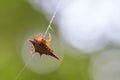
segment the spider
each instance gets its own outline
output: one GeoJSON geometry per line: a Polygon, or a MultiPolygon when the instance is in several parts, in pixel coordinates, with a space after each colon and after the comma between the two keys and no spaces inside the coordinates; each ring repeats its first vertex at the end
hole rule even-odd
{"type": "Polygon", "coordinates": [[[28,41],[32,43],[32,47],[34,48],[34,53],[39,53],[40,55],[40,56],[44,54],[47,55],[51,56],[57,59],[58,60],[60,59],[55,55],[53,53],[54,51],[48,47],[50,47],[51,38],[51,34],[49,32],[49,39],[44,39],[42,34],[38,34],[34,39],[31,39],[28,41]]]}

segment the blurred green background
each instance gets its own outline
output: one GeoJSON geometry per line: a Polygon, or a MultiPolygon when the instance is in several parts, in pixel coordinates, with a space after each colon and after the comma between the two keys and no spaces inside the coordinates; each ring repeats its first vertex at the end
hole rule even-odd
{"type": "MultiPolygon", "coordinates": [[[[38,12],[32,8],[32,7],[27,1],[23,0],[0,0],[0,80],[15,80],[16,77],[18,73],[22,68],[25,65],[21,57],[21,49],[23,44],[20,44],[24,42],[26,35],[31,34],[32,34],[32,30],[40,29],[45,29],[49,22],[45,17],[45,16],[42,12],[38,12]]],[[[79,59],[75,59],[71,58],[64,53],[65,54],[63,62],[59,68],[55,71],[51,73],[47,74],[38,74],[26,68],[19,78],[17,79],[20,80],[90,80],[89,67],[90,60],[88,55],[81,55],[79,59]]],[[[66,53],[68,52],[70,51],[66,51],[66,53]]]]}

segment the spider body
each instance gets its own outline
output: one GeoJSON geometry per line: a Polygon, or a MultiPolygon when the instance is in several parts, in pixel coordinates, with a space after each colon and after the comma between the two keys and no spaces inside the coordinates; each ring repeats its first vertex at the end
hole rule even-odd
{"type": "Polygon", "coordinates": [[[31,42],[34,48],[34,52],[37,53],[41,54],[40,55],[40,56],[44,54],[49,55],[57,59],[58,60],[60,59],[55,55],[53,53],[54,51],[53,50],[49,48],[51,40],[51,34],[49,32],[49,39],[43,39],[42,34],[39,34],[36,36],[37,37],[28,41],[31,42]]]}

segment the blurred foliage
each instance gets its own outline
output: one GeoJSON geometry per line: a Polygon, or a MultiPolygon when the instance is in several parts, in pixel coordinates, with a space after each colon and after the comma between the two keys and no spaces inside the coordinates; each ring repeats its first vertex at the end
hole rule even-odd
{"type": "MultiPolygon", "coordinates": [[[[27,1],[23,0],[0,0],[0,80],[15,80],[16,76],[20,70],[21,70],[24,65],[24,64],[21,58],[21,47],[18,47],[18,44],[23,45],[21,44],[24,39],[25,35],[27,35],[31,30],[40,29],[44,29],[45,26],[47,26],[48,22],[43,14],[44,13],[40,13],[34,10],[30,4],[27,1]],[[21,39],[22,37],[23,39],[23,40],[21,39]]],[[[65,55],[64,60],[62,64],[59,68],[59,69],[54,72],[50,74],[41,75],[33,72],[30,70],[26,68],[24,72],[21,75],[18,80],[90,80],[89,77],[88,71],[89,65],[89,57],[87,56],[82,57],[78,60],[72,59],[65,55]]]]}

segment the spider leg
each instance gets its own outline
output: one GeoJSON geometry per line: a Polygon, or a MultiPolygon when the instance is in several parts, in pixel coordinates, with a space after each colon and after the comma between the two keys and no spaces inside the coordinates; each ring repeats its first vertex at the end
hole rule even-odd
{"type": "Polygon", "coordinates": [[[35,39],[35,40],[40,41],[42,40],[42,34],[38,34],[35,39]]]}
{"type": "Polygon", "coordinates": [[[30,50],[30,55],[32,59],[34,54],[32,51],[31,52],[30,50]]]}
{"type": "Polygon", "coordinates": [[[50,33],[49,32],[49,37],[48,41],[51,42],[52,38],[50,33]]]}
{"type": "Polygon", "coordinates": [[[35,51],[34,46],[31,46],[31,50],[30,54],[32,55],[35,51]]]}
{"type": "Polygon", "coordinates": [[[52,39],[50,32],[49,35],[49,39],[46,39],[46,44],[49,48],[50,44],[50,43],[52,39]]]}

